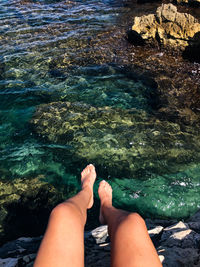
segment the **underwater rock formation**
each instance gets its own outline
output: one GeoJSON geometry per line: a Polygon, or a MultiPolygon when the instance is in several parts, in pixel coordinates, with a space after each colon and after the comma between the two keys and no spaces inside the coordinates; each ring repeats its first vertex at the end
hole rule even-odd
{"type": "Polygon", "coordinates": [[[21,236],[25,236],[29,235],[33,236],[42,234],[46,227],[48,220],[49,215],[53,207],[64,199],[62,192],[58,191],[51,185],[44,181],[44,177],[43,176],[31,179],[18,179],[11,181],[0,181],[0,186],[0,245],[4,242],[21,236]]]}
{"type": "Polygon", "coordinates": [[[164,4],[157,8],[156,14],[152,14],[146,15],[139,17],[135,17],[133,27],[132,25],[132,30],[136,32],[145,40],[149,42],[157,42],[165,46],[171,46],[177,48],[183,49],[187,46],[192,44],[196,44],[200,42],[199,36],[196,35],[200,30],[200,24],[198,20],[191,15],[186,13],[179,13],[176,7],[172,4],[164,4]]]}
{"type": "Polygon", "coordinates": [[[176,171],[177,163],[179,168],[186,166],[200,159],[200,134],[199,129],[192,128],[188,125],[184,125],[159,119],[149,114],[142,110],[131,109],[127,110],[120,109],[116,109],[109,107],[96,108],[82,103],[58,102],[48,104],[40,105],[35,113],[31,123],[34,130],[39,136],[51,142],[61,144],[70,144],[73,157],[86,162],[93,162],[106,172],[107,167],[110,173],[116,177],[124,176],[122,177],[143,177],[151,173],[161,174],[176,171]]]}

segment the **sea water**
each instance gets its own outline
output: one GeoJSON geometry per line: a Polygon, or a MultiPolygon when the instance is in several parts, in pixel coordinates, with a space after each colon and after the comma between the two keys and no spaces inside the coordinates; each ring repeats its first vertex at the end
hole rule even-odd
{"type": "MultiPolygon", "coordinates": [[[[148,96],[152,87],[139,77],[127,70],[126,54],[120,42],[126,43],[124,36],[125,32],[131,24],[133,7],[124,1],[114,0],[57,1],[43,0],[1,0],[0,5],[0,136],[0,178],[5,179],[30,178],[42,174],[48,182],[54,184],[58,187],[63,186],[67,187],[73,185],[77,192],[80,186],[80,173],[86,161],[71,159],[71,143],[59,144],[52,142],[45,142],[39,137],[35,135],[29,123],[38,105],[59,101],[80,102],[89,104],[95,107],[103,107],[107,106],[124,110],[133,109],[151,114],[153,106],[148,96]],[[60,157],[63,153],[66,157],[60,157]]],[[[174,161],[175,168],[171,172],[167,165],[162,165],[162,173],[154,171],[146,173],[145,169],[138,175],[128,175],[122,172],[118,177],[111,177],[109,168],[104,172],[100,170],[101,176],[97,178],[97,183],[95,187],[95,196],[97,197],[98,182],[102,179],[106,180],[113,186],[113,201],[116,206],[133,211],[138,211],[146,217],[177,218],[184,218],[195,212],[199,208],[200,178],[200,164],[190,161],[188,165],[183,168],[179,161],[174,161]]],[[[152,143],[152,161],[155,160],[156,144],[152,143]]],[[[142,14],[142,6],[135,6],[134,13],[142,14]]],[[[144,156],[141,160],[141,166],[145,163],[144,156]]],[[[102,163],[102,168],[107,168],[107,166],[102,163]]],[[[143,137],[147,134],[143,129],[143,137]]],[[[155,8],[148,6],[148,10],[155,8]]],[[[141,147],[146,144],[141,142],[141,147]]]]}

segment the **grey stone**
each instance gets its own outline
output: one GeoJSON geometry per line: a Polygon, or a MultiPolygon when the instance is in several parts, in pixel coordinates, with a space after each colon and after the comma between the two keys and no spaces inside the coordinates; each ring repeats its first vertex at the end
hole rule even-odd
{"type": "Polygon", "coordinates": [[[0,267],[17,267],[18,265],[18,259],[16,258],[7,258],[5,259],[0,259],[0,267]]]}
{"type": "Polygon", "coordinates": [[[198,233],[200,233],[200,221],[198,222],[188,222],[189,228],[193,230],[198,233]]]}
{"type": "Polygon", "coordinates": [[[175,220],[171,220],[173,219],[169,220],[156,219],[152,220],[154,219],[145,219],[146,227],[147,225],[148,230],[150,230],[158,226],[161,226],[165,228],[172,225],[177,223],[179,221],[175,220]]]}
{"type": "Polygon", "coordinates": [[[178,231],[172,234],[165,242],[161,242],[162,245],[169,247],[175,247],[173,246],[184,248],[197,248],[199,247],[200,239],[200,235],[193,231],[189,229],[188,230],[178,231]]]}
{"type": "Polygon", "coordinates": [[[188,221],[193,222],[200,222],[200,210],[198,211],[194,214],[194,215],[190,217],[188,221]]]}
{"type": "Polygon", "coordinates": [[[159,244],[160,238],[162,234],[164,228],[161,226],[156,226],[156,227],[150,230],[148,230],[148,232],[152,241],[153,242],[155,247],[157,247],[159,244]]]}
{"type": "Polygon", "coordinates": [[[163,267],[187,267],[200,266],[199,264],[198,266],[199,260],[199,253],[198,249],[188,248],[182,248],[174,247],[170,248],[166,247],[159,247],[157,251],[160,259],[163,265],[163,267]]]}
{"type": "Polygon", "coordinates": [[[22,256],[24,255],[36,253],[36,251],[37,251],[42,238],[43,237],[25,238],[24,237],[13,241],[8,242],[2,246],[0,248],[0,257],[3,258],[10,258],[22,256]]]}
{"type": "Polygon", "coordinates": [[[161,242],[165,241],[166,240],[172,235],[175,233],[177,233],[179,231],[188,230],[189,228],[190,227],[186,224],[180,221],[180,222],[177,223],[171,226],[164,228],[163,233],[161,238],[161,242]]]}
{"type": "Polygon", "coordinates": [[[91,231],[91,235],[92,235],[96,242],[96,244],[100,244],[104,242],[105,242],[108,237],[108,226],[106,225],[102,225],[104,226],[101,226],[91,231]]]}
{"type": "MultiPolygon", "coordinates": [[[[200,256],[199,252],[200,234],[191,229],[192,227],[199,230],[199,222],[188,221],[187,224],[181,221],[179,222],[164,228],[163,225],[168,225],[170,221],[161,220],[162,225],[157,225],[160,220],[146,220],[147,224],[149,227],[149,233],[152,239],[157,238],[157,251],[160,259],[164,267],[195,267],[200,266],[200,256]]],[[[108,236],[108,227],[105,225],[90,231],[85,232],[85,267],[106,267],[110,266],[110,244],[107,240],[108,236]]],[[[32,238],[25,238],[23,237],[11,242],[9,242],[3,246],[3,251],[1,247],[0,252],[3,252],[5,259],[0,259],[0,267],[17,267],[20,263],[23,266],[32,267],[35,257],[36,257],[37,247],[42,237],[32,238]],[[9,256],[12,251],[13,257],[9,256]],[[7,250],[7,253],[4,251],[7,250]]]]}
{"type": "Polygon", "coordinates": [[[30,254],[23,257],[23,261],[28,264],[29,263],[33,261],[36,257],[36,256],[35,252],[34,254],[30,254]]]}
{"type": "Polygon", "coordinates": [[[148,230],[149,235],[151,236],[160,234],[163,230],[164,228],[161,226],[156,226],[156,227],[150,230],[148,230]]]}

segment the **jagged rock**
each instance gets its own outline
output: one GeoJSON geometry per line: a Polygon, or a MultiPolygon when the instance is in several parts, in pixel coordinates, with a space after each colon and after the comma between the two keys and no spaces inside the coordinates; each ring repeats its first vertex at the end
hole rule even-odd
{"type": "Polygon", "coordinates": [[[190,248],[185,248],[185,249],[178,247],[175,246],[171,248],[165,247],[161,247],[157,249],[158,254],[161,261],[163,265],[163,267],[191,267],[200,266],[196,264],[199,262],[199,253],[198,249],[190,248]]]}
{"type": "Polygon", "coordinates": [[[152,240],[152,243],[153,241],[155,247],[157,247],[159,243],[159,241],[163,231],[163,226],[156,226],[155,228],[148,230],[149,235],[152,240]]]}
{"type": "Polygon", "coordinates": [[[198,222],[188,222],[189,228],[193,230],[198,233],[200,233],[200,221],[198,222]]]}
{"type": "Polygon", "coordinates": [[[177,0],[175,1],[179,4],[188,4],[192,5],[196,4],[200,4],[200,0],[177,0]]]}
{"type": "Polygon", "coordinates": [[[161,44],[166,46],[170,46],[177,47],[182,49],[190,45],[198,44],[200,43],[200,39],[197,35],[200,30],[200,24],[198,20],[191,15],[186,13],[179,13],[176,7],[172,4],[164,4],[157,8],[156,14],[152,14],[146,15],[139,17],[135,17],[133,27],[132,25],[132,30],[140,34],[143,39],[152,42],[156,41],[161,44]]]}
{"type": "MultiPolygon", "coordinates": [[[[198,240],[199,235],[189,229],[188,224],[181,222],[179,222],[164,229],[161,225],[154,228],[154,229],[150,226],[149,232],[150,236],[153,232],[158,237],[163,230],[163,234],[158,243],[162,243],[157,248],[158,255],[164,267],[191,267],[200,266],[200,256],[198,246],[193,246],[188,240],[188,236],[184,235],[180,238],[179,234],[186,231],[192,231],[194,240],[198,240]],[[170,242],[172,236],[176,236],[176,243],[172,246],[170,242]]],[[[7,267],[9,263],[11,267],[20,266],[32,266],[34,261],[39,244],[41,240],[41,236],[37,238],[21,238],[6,244],[0,248],[0,266],[7,267]]],[[[107,238],[108,234],[108,229],[106,225],[97,228],[91,231],[87,231],[84,235],[85,239],[85,267],[110,267],[110,242],[107,238]]],[[[156,225],[159,220],[152,221],[154,220],[146,220],[152,225],[156,225]]],[[[161,220],[162,225],[168,225],[170,221],[161,220]]]]}
{"type": "Polygon", "coordinates": [[[92,231],[91,232],[92,237],[95,239],[97,245],[98,244],[105,243],[108,237],[108,226],[106,225],[102,225],[104,226],[101,226],[97,228],[92,231]]]}
{"type": "Polygon", "coordinates": [[[4,259],[0,259],[0,266],[3,267],[17,267],[18,265],[18,259],[16,258],[8,258],[4,259]]]}
{"type": "Polygon", "coordinates": [[[18,179],[11,181],[1,181],[0,184],[0,244],[6,241],[11,240],[20,236],[35,235],[41,234],[45,230],[48,219],[50,212],[55,205],[64,199],[62,192],[60,192],[43,180],[42,176],[36,178],[32,179],[18,179]]]}
{"type": "Polygon", "coordinates": [[[191,222],[200,222],[200,210],[197,212],[192,216],[190,218],[188,221],[191,222]]]}
{"type": "Polygon", "coordinates": [[[165,228],[161,237],[161,243],[163,247],[180,247],[184,249],[187,248],[198,248],[200,243],[200,235],[194,231],[190,229],[189,228],[188,224],[186,224],[182,222],[178,222],[178,223],[172,226],[165,228]]]}
{"type": "Polygon", "coordinates": [[[180,222],[177,223],[171,226],[165,228],[162,235],[161,240],[162,242],[166,241],[169,237],[178,232],[186,230],[189,230],[189,226],[187,224],[180,221],[180,222]]]}
{"type": "Polygon", "coordinates": [[[0,266],[5,267],[29,266],[33,266],[33,262],[36,256],[36,253],[39,247],[42,237],[29,238],[25,237],[26,238],[20,238],[14,241],[11,241],[5,244],[1,247],[0,248],[0,266]]]}
{"type": "Polygon", "coordinates": [[[172,220],[156,219],[145,219],[145,223],[146,223],[148,229],[150,230],[155,228],[159,226],[163,226],[161,227],[165,228],[169,226],[173,225],[177,223],[177,220],[171,219],[172,220]]]}
{"type": "Polygon", "coordinates": [[[189,223],[183,223],[181,221],[164,229],[160,241],[160,245],[157,249],[160,259],[164,267],[188,267],[199,266],[199,249],[200,235],[194,231],[189,228],[189,223]]]}
{"type": "Polygon", "coordinates": [[[178,231],[174,233],[164,242],[162,242],[162,246],[172,247],[176,246],[177,247],[186,248],[190,247],[191,248],[198,248],[200,240],[200,235],[190,229],[186,230],[180,231],[178,231]]]}

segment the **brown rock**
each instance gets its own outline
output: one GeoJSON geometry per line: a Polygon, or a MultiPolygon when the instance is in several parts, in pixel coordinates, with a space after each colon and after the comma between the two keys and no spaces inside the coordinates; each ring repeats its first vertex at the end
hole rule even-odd
{"type": "Polygon", "coordinates": [[[158,8],[155,14],[146,15],[141,17],[135,17],[133,27],[132,25],[132,30],[137,32],[141,37],[149,42],[153,42],[157,41],[161,44],[167,46],[171,46],[183,49],[192,43],[199,43],[199,38],[196,38],[196,34],[200,31],[200,24],[196,18],[189,14],[185,13],[179,13],[175,5],[169,4],[164,4],[158,8]]]}

